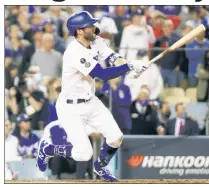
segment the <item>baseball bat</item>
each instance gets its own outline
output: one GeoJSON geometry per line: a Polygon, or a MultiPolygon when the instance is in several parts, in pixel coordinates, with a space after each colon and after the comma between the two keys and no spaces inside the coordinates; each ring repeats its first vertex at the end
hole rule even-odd
{"type": "Polygon", "coordinates": [[[187,34],[172,45],[169,47],[164,51],[150,61],[149,60],[149,65],[157,61],[164,56],[169,52],[173,51],[182,46],[186,44],[191,41],[191,40],[197,36],[202,32],[206,30],[204,25],[202,24],[200,25],[191,31],[187,34]]]}

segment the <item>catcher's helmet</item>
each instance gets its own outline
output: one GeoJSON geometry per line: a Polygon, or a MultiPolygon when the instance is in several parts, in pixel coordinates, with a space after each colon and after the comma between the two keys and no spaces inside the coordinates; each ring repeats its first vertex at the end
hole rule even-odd
{"type": "MultiPolygon", "coordinates": [[[[71,35],[74,36],[76,30],[79,29],[84,28],[88,26],[90,26],[94,24],[98,21],[97,19],[92,17],[92,16],[89,12],[85,11],[82,11],[78,13],[74,13],[67,21],[67,27],[71,35]]],[[[98,35],[100,32],[99,28],[96,28],[95,34],[98,35]]]]}

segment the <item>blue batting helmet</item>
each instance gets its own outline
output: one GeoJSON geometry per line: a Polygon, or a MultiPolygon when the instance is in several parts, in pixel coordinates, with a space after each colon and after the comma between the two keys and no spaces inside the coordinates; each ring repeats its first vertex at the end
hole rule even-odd
{"type": "MultiPolygon", "coordinates": [[[[90,26],[94,24],[99,20],[97,19],[92,17],[92,16],[89,12],[85,11],[81,11],[81,12],[73,14],[67,21],[67,27],[71,35],[74,36],[76,30],[79,29],[86,28],[84,27],[90,26]]],[[[99,28],[96,28],[95,34],[97,34],[98,35],[100,31],[99,28]]]]}

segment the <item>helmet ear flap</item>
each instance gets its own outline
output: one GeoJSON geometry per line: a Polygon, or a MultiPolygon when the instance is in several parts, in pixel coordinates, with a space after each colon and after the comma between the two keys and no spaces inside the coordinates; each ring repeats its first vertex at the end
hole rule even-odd
{"type": "Polygon", "coordinates": [[[97,27],[96,26],[95,33],[97,36],[100,32],[100,29],[97,27]]]}

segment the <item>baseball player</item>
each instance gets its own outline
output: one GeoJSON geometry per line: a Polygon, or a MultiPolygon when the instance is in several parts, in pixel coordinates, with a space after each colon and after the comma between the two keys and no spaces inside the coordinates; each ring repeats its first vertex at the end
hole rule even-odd
{"type": "Polygon", "coordinates": [[[58,145],[49,144],[43,137],[40,142],[37,163],[38,166],[42,172],[46,169],[49,158],[55,155],[72,158],[77,161],[89,161],[94,153],[86,132],[86,126],[91,126],[99,131],[106,138],[101,150],[99,157],[94,164],[94,172],[99,176],[106,181],[117,181],[116,177],[111,174],[106,167],[114,155],[121,144],[123,139],[123,135],[110,112],[94,94],[95,90],[94,85],[95,84],[94,80],[96,77],[105,81],[115,78],[127,72],[130,78],[137,78],[140,74],[140,70],[135,68],[129,63],[128,63],[105,44],[103,39],[98,36],[100,29],[94,25],[98,20],[92,17],[91,13],[84,11],[73,14],[67,21],[67,27],[70,33],[74,38],[68,46],[63,56],[62,89],[60,94],[56,103],[56,109],[58,117],[60,123],[67,133],[68,140],[72,145],[58,145]],[[104,69],[98,62],[99,58],[111,64],[113,66],[104,69]]]}

